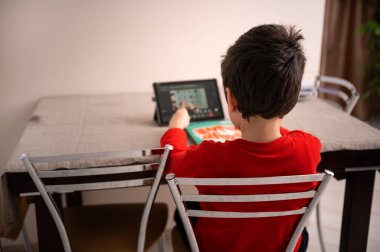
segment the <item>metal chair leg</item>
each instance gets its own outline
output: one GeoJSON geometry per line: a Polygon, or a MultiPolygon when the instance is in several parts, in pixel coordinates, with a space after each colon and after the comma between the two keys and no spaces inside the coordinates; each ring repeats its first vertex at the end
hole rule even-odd
{"type": "Polygon", "coordinates": [[[318,232],[320,244],[321,246],[321,252],[326,252],[325,244],[324,241],[323,237],[321,221],[320,212],[320,201],[319,203],[316,207],[316,211],[317,225],[318,232]]]}
{"type": "MultiPolygon", "coordinates": [[[[33,252],[33,250],[27,233],[24,227],[23,227],[20,234],[23,241],[24,247],[26,252],[33,252]]],[[[2,248],[1,237],[0,239],[0,252],[3,252],[3,246],[2,248]]]]}
{"type": "Polygon", "coordinates": [[[166,243],[165,232],[163,232],[159,239],[158,243],[159,249],[160,252],[165,252],[166,250],[166,243]]]}
{"type": "Polygon", "coordinates": [[[29,252],[33,252],[33,251],[30,241],[29,237],[25,228],[26,227],[23,227],[21,232],[21,236],[23,240],[25,251],[29,252]]]}

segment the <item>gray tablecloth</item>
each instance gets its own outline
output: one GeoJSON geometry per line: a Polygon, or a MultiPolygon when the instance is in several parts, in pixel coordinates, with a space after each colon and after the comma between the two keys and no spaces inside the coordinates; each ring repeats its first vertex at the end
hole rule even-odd
{"type": "MultiPolygon", "coordinates": [[[[78,153],[124,151],[159,147],[159,139],[165,131],[167,127],[158,127],[153,120],[153,116],[155,105],[151,100],[152,94],[137,94],[85,95],[48,97],[41,99],[6,167],[2,168],[1,175],[10,172],[25,172],[18,157],[23,153],[28,153],[32,155],[57,155],[78,153]]],[[[309,98],[299,102],[289,115],[284,118],[283,125],[290,130],[301,129],[313,134],[321,140],[323,147],[322,151],[353,150],[376,149],[380,148],[380,132],[366,124],[346,114],[327,103],[317,98],[309,98]]],[[[20,222],[20,212],[18,212],[20,201],[17,195],[10,194],[5,176],[1,176],[1,184],[0,205],[1,211],[0,230],[4,237],[17,227],[20,222]]],[[[102,160],[92,160],[80,165],[83,167],[95,165],[102,160]]],[[[65,166],[69,168],[76,168],[78,164],[66,163],[65,166]]],[[[52,169],[57,167],[44,166],[39,169],[52,169]]]]}

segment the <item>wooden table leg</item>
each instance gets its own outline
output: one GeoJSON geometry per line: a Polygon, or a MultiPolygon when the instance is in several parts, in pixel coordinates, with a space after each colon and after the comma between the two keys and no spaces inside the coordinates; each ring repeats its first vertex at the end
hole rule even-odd
{"type": "Polygon", "coordinates": [[[340,252],[354,252],[366,251],[367,245],[369,227],[374,184],[375,174],[375,170],[370,171],[347,172],[346,176],[346,185],[341,232],[340,247],[340,252]]]}
{"type": "MultiPolygon", "coordinates": [[[[64,252],[63,246],[57,229],[53,219],[45,203],[41,197],[35,199],[36,216],[37,226],[38,240],[39,252],[64,252]]],[[[60,202],[59,200],[55,202],[60,202]]]]}

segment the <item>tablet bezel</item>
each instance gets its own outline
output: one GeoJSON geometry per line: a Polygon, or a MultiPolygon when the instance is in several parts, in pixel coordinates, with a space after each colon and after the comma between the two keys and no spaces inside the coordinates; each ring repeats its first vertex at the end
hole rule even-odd
{"type": "Polygon", "coordinates": [[[193,118],[192,117],[191,122],[201,121],[214,120],[222,120],[225,118],[224,115],[223,107],[216,79],[202,79],[198,80],[175,81],[171,82],[157,82],[153,83],[153,87],[155,96],[156,108],[155,115],[154,117],[158,124],[158,125],[163,126],[168,125],[169,121],[163,121],[162,118],[161,110],[162,104],[160,103],[161,101],[159,94],[159,88],[163,86],[172,86],[185,85],[183,86],[195,84],[211,85],[213,86],[212,91],[217,93],[217,102],[219,106],[218,108],[221,112],[221,116],[208,117],[204,118],[193,118]]]}

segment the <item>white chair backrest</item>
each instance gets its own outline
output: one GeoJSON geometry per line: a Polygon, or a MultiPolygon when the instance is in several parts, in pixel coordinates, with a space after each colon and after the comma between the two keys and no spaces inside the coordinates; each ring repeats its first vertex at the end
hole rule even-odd
{"type": "Polygon", "coordinates": [[[327,170],[323,173],[303,175],[267,177],[251,178],[178,178],[172,173],[166,175],[166,179],[175,202],[185,229],[190,245],[192,251],[195,252],[199,251],[198,244],[189,217],[227,218],[259,218],[294,215],[302,215],[301,219],[295,228],[287,247],[286,252],[293,251],[311,213],[319,201],[321,196],[333,174],[331,171],[327,170]],[[185,185],[198,186],[239,186],[262,185],[274,185],[300,183],[306,182],[319,182],[314,190],[298,192],[270,194],[218,195],[206,195],[190,193],[188,194],[183,192],[180,187],[185,185]],[[197,202],[257,202],[289,200],[295,199],[312,199],[309,203],[303,207],[295,210],[259,212],[230,212],[220,211],[194,210],[186,208],[186,202],[190,201],[197,202]]]}
{"type": "Polygon", "coordinates": [[[145,150],[122,152],[91,153],[54,156],[34,157],[24,154],[20,158],[34,183],[38,191],[30,193],[26,193],[21,196],[35,195],[40,193],[58,229],[65,251],[67,252],[71,251],[70,243],[61,216],[60,211],[55,202],[52,196],[53,193],[66,193],[80,191],[100,190],[141,186],[151,186],[142,215],[139,234],[138,247],[139,252],[144,250],[146,230],[150,212],[156,196],[163,174],[168,156],[173,147],[167,144],[164,148],[151,149],[145,150]],[[61,169],[40,171],[36,168],[40,164],[44,164],[64,162],[79,162],[84,160],[99,159],[108,159],[112,158],[131,158],[132,162],[128,165],[98,167],[90,168],[61,169]],[[145,157],[145,159],[139,159],[140,164],[136,164],[136,158],[145,157]],[[96,176],[96,181],[103,181],[101,182],[93,182],[96,176]],[[117,175],[117,179],[112,175],[117,175]]]}
{"type": "Polygon", "coordinates": [[[315,80],[315,86],[318,93],[330,95],[339,98],[344,104],[343,110],[350,115],[360,97],[360,95],[354,85],[350,82],[346,80],[341,78],[321,75],[318,75],[315,80]],[[327,86],[321,86],[320,83],[327,83],[331,85],[327,86]],[[341,91],[343,90],[339,87],[343,87],[347,92],[341,91]]]}

